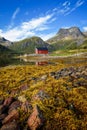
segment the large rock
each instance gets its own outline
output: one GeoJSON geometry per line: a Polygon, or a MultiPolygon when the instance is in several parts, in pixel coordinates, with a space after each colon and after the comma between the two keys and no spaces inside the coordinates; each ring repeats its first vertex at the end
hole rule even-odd
{"type": "Polygon", "coordinates": [[[14,121],[12,122],[11,122],[2,126],[1,130],[20,130],[16,122],[14,121]]]}
{"type": "Polygon", "coordinates": [[[21,105],[20,101],[14,101],[9,107],[8,113],[10,113],[12,110],[17,109],[21,106],[21,105]]]}
{"type": "Polygon", "coordinates": [[[42,127],[44,123],[44,119],[41,111],[39,107],[36,105],[33,110],[33,112],[30,116],[28,120],[28,125],[30,129],[31,130],[36,130],[42,127]]]}
{"type": "Polygon", "coordinates": [[[32,110],[32,105],[27,101],[25,102],[23,102],[21,106],[21,109],[25,112],[27,113],[31,111],[29,110],[32,110]]]}
{"type": "Polygon", "coordinates": [[[12,110],[8,116],[6,116],[6,117],[2,122],[2,124],[6,124],[10,122],[19,118],[19,114],[17,110],[13,110],[13,112],[12,110]]]}
{"type": "Polygon", "coordinates": [[[49,97],[49,96],[44,90],[40,90],[37,94],[33,96],[33,100],[42,100],[50,98],[49,97]]]}
{"type": "Polygon", "coordinates": [[[1,121],[8,115],[6,114],[1,114],[0,117],[0,121],[1,121]]]}
{"type": "Polygon", "coordinates": [[[21,91],[27,90],[28,88],[28,86],[26,85],[22,85],[20,88],[21,91]]]}
{"type": "Polygon", "coordinates": [[[9,106],[14,100],[14,98],[13,97],[10,97],[6,98],[3,104],[5,106],[9,106]]]}

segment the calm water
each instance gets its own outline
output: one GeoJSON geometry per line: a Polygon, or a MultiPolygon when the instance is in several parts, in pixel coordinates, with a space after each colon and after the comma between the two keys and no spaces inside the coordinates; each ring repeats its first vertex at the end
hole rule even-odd
{"type": "Polygon", "coordinates": [[[2,67],[10,65],[41,65],[56,64],[62,63],[67,64],[80,63],[84,62],[82,63],[87,64],[87,57],[81,57],[83,58],[77,57],[73,58],[61,58],[46,60],[48,59],[44,60],[32,60],[34,59],[30,60],[25,58],[23,59],[11,59],[13,58],[9,59],[11,58],[6,58],[0,59],[0,67],[2,67]]]}

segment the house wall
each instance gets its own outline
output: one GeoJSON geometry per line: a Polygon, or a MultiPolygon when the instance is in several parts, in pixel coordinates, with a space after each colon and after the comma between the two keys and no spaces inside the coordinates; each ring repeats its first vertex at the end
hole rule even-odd
{"type": "Polygon", "coordinates": [[[48,54],[48,51],[46,50],[38,50],[38,54],[48,54]]]}
{"type": "Polygon", "coordinates": [[[35,52],[37,54],[48,54],[48,50],[40,50],[36,49],[35,52]]]}

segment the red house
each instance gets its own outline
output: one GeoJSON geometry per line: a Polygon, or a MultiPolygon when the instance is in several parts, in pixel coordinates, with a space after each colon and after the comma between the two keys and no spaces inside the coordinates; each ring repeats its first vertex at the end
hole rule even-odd
{"type": "Polygon", "coordinates": [[[48,54],[48,49],[45,47],[36,47],[35,49],[35,53],[38,54],[48,54]]]}

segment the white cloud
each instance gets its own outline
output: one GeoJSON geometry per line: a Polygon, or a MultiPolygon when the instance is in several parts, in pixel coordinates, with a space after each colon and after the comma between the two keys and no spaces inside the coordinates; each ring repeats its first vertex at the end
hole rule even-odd
{"type": "Polygon", "coordinates": [[[68,1],[66,1],[61,5],[65,6],[69,6],[70,4],[70,2],[68,1]]]}
{"type": "Polygon", "coordinates": [[[14,19],[15,21],[16,17],[20,10],[19,6],[17,9],[16,7],[16,9],[13,13],[11,19],[10,25],[8,26],[8,30],[12,28],[14,24],[14,19]]]}
{"type": "Polygon", "coordinates": [[[85,1],[83,0],[78,0],[76,3],[76,7],[78,7],[84,4],[85,1]]]}
{"type": "Polygon", "coordinates": [[[15,8],[17,9],[13,12],[12,19],[14,20],[19,12],[20,10],[19,6],[18,8],[15,8]]]}
{"type": "Polygon", "coordinates": [[[49,15],[45,15],[47,16],[37,18],[35,19],[36,18],[29,20],[31,21],[25,22],[24,21],[21,25],[14,28],[8,30],[4,32],[3,30],[0,31],[0,35],[8,39],[9,40],[13,41],[20,40],[29,36],[31,36],[36,35],[36,31],[44,31],[42,30],[47,29],[47,24],[50,19],[51,22],[51,18],[54,16],[51,14],[49,15]]]}
{"type": "Polygon", "coordinates": [[[38,35],[44,40],[47,40],[52,37],[55,36],[56,32],[52,32],[54,33],[42,34],[38,35]]]}
{"type": "Polygon", "coordinates": [[[85,1],[83,0],[79,0],[75,3],[74,7],[71,8],[71,6],[69,11],[65,13],[65,15],[69,15],[70,14],[74,11],[79,7],[84,4],[85,1]]]}
{"type": "Polygon", "coordinates": [[[87,26],[83,27],[83,30],[86,31],[87,31],[87,26]]]}

